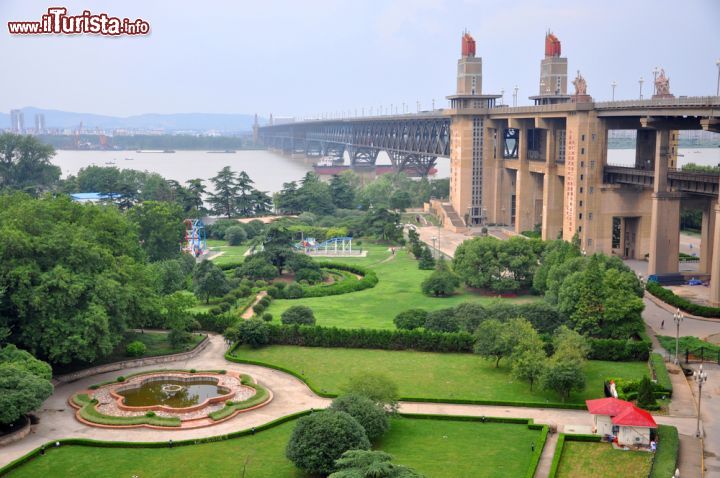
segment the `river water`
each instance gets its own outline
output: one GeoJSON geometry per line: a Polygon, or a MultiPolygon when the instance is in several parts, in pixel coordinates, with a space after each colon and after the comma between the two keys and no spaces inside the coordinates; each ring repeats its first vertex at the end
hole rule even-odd
{"type": "MultiPolygon", "coordinates": [[[[80,169],[91,165],[104,166],[113,166],[123,169],[135,169],[158,173],[168,179],[172,179],[182,183],[190,179],[197,178],[208,180],[224,167],[229,166],[236,171],[245,170],[259,190],[271,192],[280,191],[283,183],[301,179],[305,173],[312,170],[313,160],[293,159],[263,150],[249,150],[232,153],[208,153],[204,151],[178,151],[174,153],[138,153],[134,151],[93,151],[59,150],[51,162],[61,167],[63,177],[77,173],[80,169]]],[[[705,148],[701,149],[680,149],[679,166],[691,162],[703,165],[718,165],[720,161],[720,148],[705,148]]],[[[609,149],[607,162],[618,165],[633,165],[635,152],[633,149],[609,149]]],[[[449,158],[438,158],[436,178],[445,178],[450,176],[449,158]]],[[[390,164],[388,156],[383,151],[378,158],[378,164],[390,164]]]]}

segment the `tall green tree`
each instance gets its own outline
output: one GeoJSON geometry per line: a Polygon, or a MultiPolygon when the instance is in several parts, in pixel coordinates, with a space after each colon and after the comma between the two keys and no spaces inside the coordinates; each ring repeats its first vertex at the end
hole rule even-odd
{"type": "Polygon", "coordinates": [[[196,295],[205,301],[205,303],[209,303],[210,298],[220,296],[226,293],[230,290],[230,285],[227,278],[222,270],[214,263],[208,260],[203,260],[197,266],[193,275],[193,282],[196,295]]]}
{"type": "Polygon", "coordinates": [[[355,199],[355,190],[351,180],[352,179],[345,175],[333,175],[330,181],[330,190],[333,204],[338,208],[351,209],[354,207],[355,199]]]}
{"type": "Polygon", "coordinates": [[[195,211],[197,216],[201,216],[207,212],[204,206],[203,197],[207,191],[203,180],[199,178],[194,179],[191,179],[185,182],[188,193],[187,197],[188,205],[191,211],[195,211]]]}
{"type": "Polygon", "coordinates": [[[9,424],[14,422],[26,413],[36,409],[53,393],[53,387],[50,381],[52,377],[52,370],[48,364],[35,358],[26,351],[18,349],[12,344],[0,349],[0,424],[9,424]]]}
{"type": "Polygon", "coordinates": [[[535,329],[531,327],[521,335],[511,355],[512,371],[513,376],[519,379],[529,382],[531,392],[534,384],[538,382],[545,370],[547,357],[544,346],[544,342],[535,329]]]}
{"type": "Polygon", "coordinates": [[[232,171],[230,167],[226,166],[215,176],[210,180],[213,184],[215,192],[210,194],[208,200],[212,207],[213,214],[223,215],[230,218],[236,214],[238,209],[237,203],[237,199],[239,188],[236,173],[232,171]]]}
{"type": "Polygon", "coordinates": [[[24,191],[31,194],[37,194],[50,189],[55,186],[60,177],[61,171],[59,167],[54,165],[49,161],[56,154],[53,148],[42,143],[33,136],[2,133],[0,137],[0,190],[13,190],[24,191]]]}
{"type": "Polygon", "coordinates": [[[129,218],[137,225],[142,246],[151,261],[157,261],[179,257],[185,229],[183,222],[183,214],[181,208],[177,205],[172,203],[153,201],[145,201],[128,211],[129,218]]]}

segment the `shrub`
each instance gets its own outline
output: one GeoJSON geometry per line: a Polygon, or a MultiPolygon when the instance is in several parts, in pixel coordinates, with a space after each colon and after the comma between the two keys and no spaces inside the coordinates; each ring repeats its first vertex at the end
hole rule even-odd
{"type": "Polygon", "coordinates": [[[230,246],[235,246],[239,245],[247,239],[247,235],[245,230],[242,226],[236,225],[238,226],[232,226],[226,229],[224,237],[230,246]]]}
{"type": "Polygon", "coordinates": [[[118,376],[116,380],[118,382],[123,382],[127,379],[123,376],[118,376]]]}
{"type": "Polygon", "coordinates": [[[247,278],[253,280],[259,280],[261,279],[270,280],[278,276],[278,269],[266,258],[264,254],[255,254],[244,261],[236,270],[235,275],[239,277],[247,278]]]}
{"type": "Polygon", "coordinates": [[[429,312],[426,320],[424,326],[427,331],[434,332],[458,332],[460,328],[459,322],[454,314],[454,309],[450,308],[442,309],[429,312]]]}
{"type": "Polygon", "coordinates": [[[587,338],[587,342],[590,347],[589,359],[594,360],[621,361],[646,360],[648,359],[652,345],[648,340],[618,339],[609,339],[587,338]]]}
{"type": "Polygon", "coordinates": [[[263,305],[263,306],[267,308],[270,304],[271,303],[271,299],[267,296],[265,296],[260,299],[259,303],[263,305]]]}
{"type": "Polygon", "coordinates": [[[284,294],[282,290],[275,285],[272,285],[266,289],[268,296],[273,298],[274,299],[280,299],[284,298],[284,294]]]}
{"type": "MultiPolygon", "coordinates": [[[[377,275],[374,271],[365,269],[359,266],[330,262],[323,262],[321,267],[331,270],[345,271],[350,273],[362,276],[362,279],[351,276],[342,281],[329,284],[322,284],[302,286],[302,293],[301,297],[319,297],[342,294],[366,289],[374,287],[378,281],[377,275]]],[[[286,298],[299,298],[297,297],[290,297],[286,292],[286,298]]]]}
{"type": "Polygon", "coordinates": [[[271,313],[267,313],[267,312],[262,315],[262,320],[266,322],[271,322],[273,318],[273,316],[271,313]]]}
{"type": "Polygon", "coordinates": [[[260,314],[264,312],[265,308],[262,303],[259,302],[253,306],[253,311],[256,315],[260,314]]]}
{"type": "Polygon", "coordinates": [[[638,392],[637,405],[639,407],[648,410],[652,410],[657,408],[657,403],[654,394],[653,384],[647,376],[645,376],[640,380],[638,392]]]}
{"type": "Polygon", "coordinates": [[[315,318],[311,308],[302,305],[300,306],[293,306],[284,311],[281,315],[281,320],[283,324],[288,325],[292,324],[305,325],[315,325],[315,318]]]}
{"type": "Polygon", "coordinates": [[[285,288],[284,293],[285,298],[290,299],[295,299],[303,297],[303,289],[301,285],[297,283],[293,282],[285,288]]]}
{"type": "Polygon", "coordinates": [[[650,366],[659,388],[666,392],[668,396],[672,396],[672,383],[663,358],[661,354],[655,353],[650,354],[650,366]]]}
{"type": "Polygon", "coordinates": [[[156,416],[156,413],[153,411],[149,411],[145,413],[145,415],[146,417],[151,418],[156,416]]]}
{"type": "Polygon", "coordinates": [[[299,419],[286,448],[286,457],[302,470],[308,473],[327,475],[335,470],[335,462],[345,452],[349,450],[360,449],[366,450],[370,448],[370,443],[362,426],[347,413],[324,410],[299,419]]]}
{"type": "Polygon", "coordinates": [[[295,272],[295,280],[299,282],[302,281],[306,281],[313,284],[317,283],[322,282],[323,278],[321,271],[319,269],[305,268],[301,268],[295,272]]]}
{"type": "Polygon", "coordinates": [[[397,385],[391,380],[383,374],[374,372],[361,372],[350,377],[348,383],[342,387],[343,392],[350,395],[357,395],[365,397],[378,406],[385,410],[393,411],[397,411],[399,397],[397,385]]]}
{"type": "Polygon", "coordinates": [[[387,413],[368,397],[362,395],[350,394],[334,399],[329,410],[345,412],[354,418],[365,430],[369,440],[373,441],[379,438],[389,430],[389,421],[387,413]]]}
{"type": "Polygon", "coordinates": [[[435,268],[435,260],[433,256],[432,252],[429,247],[425,246],[422,250],[419,260],[419,264],[418,265],[419,269],[424,270],[430,270],[435,268]]]}
{"type": "Polygon", "coordinates": [[[236,319],[230,314],[225,314],[221,312],[217,314],[201,313],[194,314],[194,318],[198,321],[201,330],[210,331],[218,333],[222,333],[226,328],[232,325],[236,319]]]}
{"type": "Polygon", "coordinates": [[[678,452],[679,446],[679,440],[677,428],[666,425],[659,425],[658,430],[659,440],[658,438],[657,450],[651,472],[650,478],[659,478],[672,477],[677,467],[678,452]]]}
{"type": "Polygon", "coordinates": [[[422,282],[421,287],[423,294],[436,297],[446,297],[454,294],[455,290],[460,286],[460,278],[451,271],[446,269],[444,270],[436,270],[422,282]]]}
{"type": "Polygon", "coordinates": [[[128,344],[126,348],[126,355],[132,357],[140,357],[146,353],[146,346],[143,342],[139,341],[133,341],[128,344]]]}
{"type": "Polygon", "coordinates": [[[242,344],[247,344],[254,348],[259,348],[269,343],[270,339],[270,330],[267,323],[259,319],[242,320],[236,327],[230,327],[225,331],[224,336],[229,340],[242,344]]]}
{"type": "Polygon", "coordinates": [[[425,309],[417,309],[410,309],[397,314],[393,320],[396,327],[403,330],[413,330],[424,326],[429,313],[425,309]]]}

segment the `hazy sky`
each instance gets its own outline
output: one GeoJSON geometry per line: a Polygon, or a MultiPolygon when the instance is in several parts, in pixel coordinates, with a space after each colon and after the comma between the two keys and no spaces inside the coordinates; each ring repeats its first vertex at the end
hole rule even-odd
{"type": "Polygon", "coordinates": [[[617,81],[616,99],[637,98],[641,74],[646,80],[644,94],[651,92],[652,68],[661,65],[670,77],[671,91],[677,95],[706,95],[715,93],[718,72],[715,62],[720,56],[720,0],[527,1],[354,0],[170,1],[126,0],[122,1],[74,0],[43,2],[32,0],[0,0],[0,56],[4,68],[0,78],[0,111],[27,106],[116,115],[187,112],[250,113],[300,116],[325,112],[338,112],[407,102],[414,112],[418,99],[425,110],[434,98],[438,107],[446,105],[445,96],[453,93],[461,33],[466,27],[476,38],[478,55],[483,57],[483,93],[505,92],[505,102],[509,104],[513,86],[519,85],[519,104],[528,104],[527,96],[536,93],[545,31],[550,28],[562,41],[563,56],[569,57],[570,77],[579,69],[588,82],[588,93],[598,100],[610,99],[612,80],[617,81]],[[85,9],[118,17],[142,18],[151,24],[151,34],[143,37],[51,36],[10,36],[6,21],[38,20],[49,6],[66,6],[73,15],[85,9]]]}

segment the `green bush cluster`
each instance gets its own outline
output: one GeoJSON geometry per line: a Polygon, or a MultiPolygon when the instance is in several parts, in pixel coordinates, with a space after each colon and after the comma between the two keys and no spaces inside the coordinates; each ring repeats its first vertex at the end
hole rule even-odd
{"type": "Polygon", "coordinates": [[[649,340],[619,339],[605,339],[588,337],[587,340],[591,348],[588,358],[592,360],[623,361],[633,361],[648,360],[652,345],[649,340]]]}
{"type": "Polygon", "coordinates": [[[314,325],[316,322],[312,309],[309,307],[301,305],[293,306],[284,311],[281,315],[281,322],[285,325],[314,325]]]}
{"type": "Polygon", "coordinates": [[[193,314],[195,319],[200,325],[200,329],[206,331],[221,333],[228,327],[232,325],[237,319],[233,315],[224,313],[215,315],[208,313],[201,312],[193,314]]]}
{"type": "Polygon", "coordinates": [[[130,357],[140,357],[146,353],[146,346],[143,342],[139,341],[132,341],[127,345],[126,350],[126,355],[130,357]]]}
{"type": "Polygon", "coordinates": [[[720,307],[713,307],[701,305],[693,303],[686,299],[676,295],[670,290],[663,287],[655,281],[647,281],[646,290],[661,300],[688,313],[699,316],[711,318],[720,318],[720,307]]]}
{"type": "Polygon", "coordinates": [[[652,467],[649,478],[663,478],[673,476],[677,466],[679,446],[679,440],[677,428],[666,425],[658,425],[658,431],[657,450],[654,457],[652,467]]]}
{"type": "Polygon", "coordinates": [[[355,277],[331,284],[321,284],[312,286],[302,285],[302,297],[319,297],[335,295],[358,291],[374,287],[379,282],[376,273],[372,270],[366,269],[360,266],[331,262],[322,262],[321,267],[328,269],[345,271],[362,276],[362,280],[355,277]]]}

